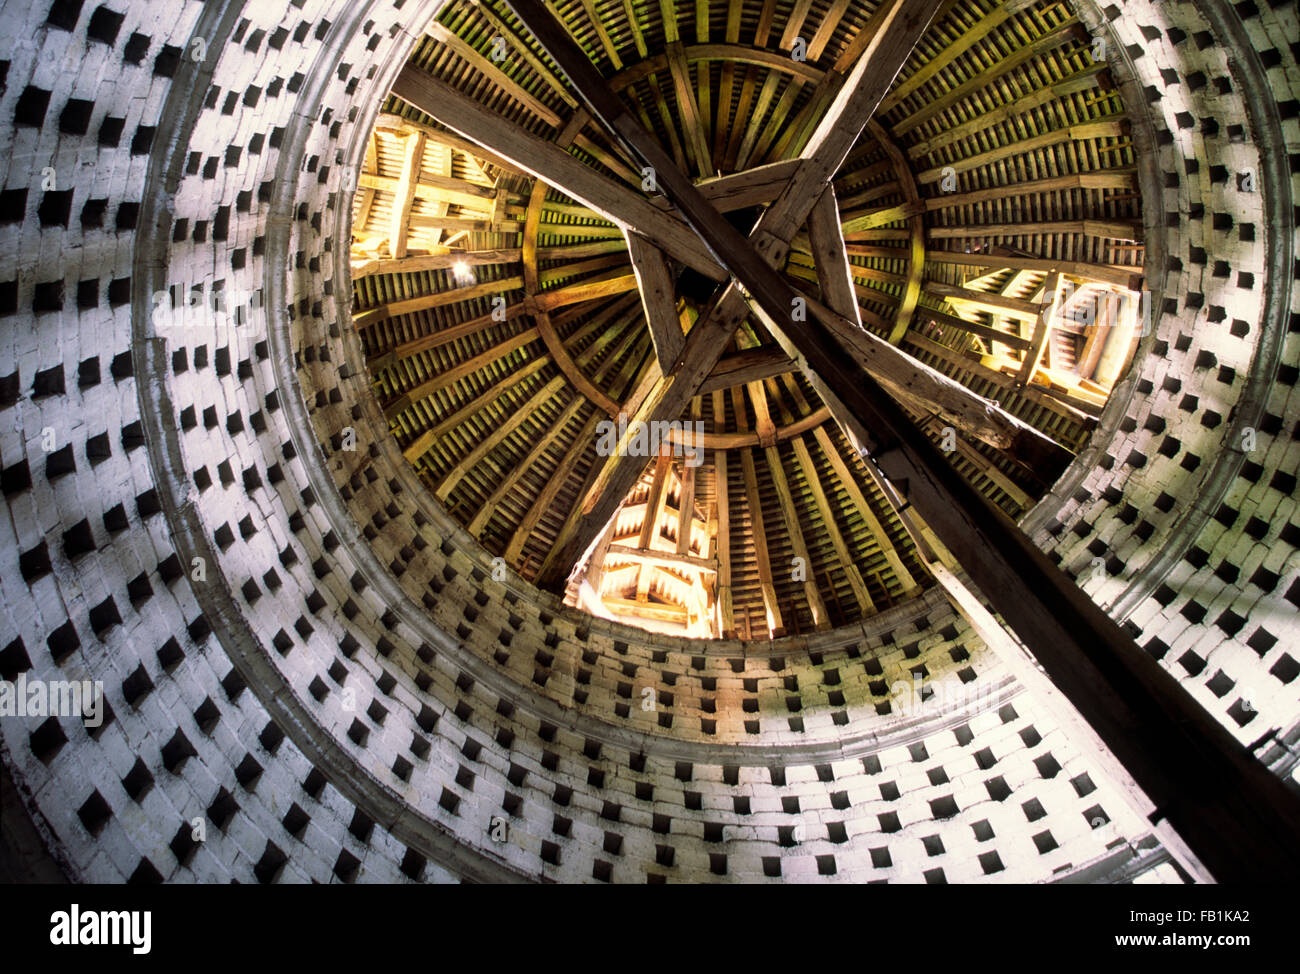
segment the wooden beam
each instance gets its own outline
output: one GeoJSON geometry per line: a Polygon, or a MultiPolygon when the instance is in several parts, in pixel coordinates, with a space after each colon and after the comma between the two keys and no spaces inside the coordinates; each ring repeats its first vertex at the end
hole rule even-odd
{"type": "Polygon", "coordinates": [[[683,606],[606,596],[601,599],[604,605],[615,613],[683,625],[688,624],[688,610],[683,606]]]}
{"type": "Polygon", "coordinates": [[[974,322],[930,308],[922,306],[916,310],[915,318],[931,321],[938,325],[956,328],[987,340],[1001,343],[1010,348],[1023,351],[1030,349],[1030,341],[1013,334],[1001,331],[993,327],[974,322]]]}
{"type": "Polygon", "coordinates": [[[790,424],[777,427],[769,434],[761,434],[756,431],[741,431],[722,433],[707,432],[686,434],[669,429],[665,441],[674,445],[681,443],[683,448],[711,450],[739,449],[783,442],[799,436],[832,420],[833,416],[829,407],[822,406],[790,424]]]}
{"type": "Polygon", "coordinates": [[[912,347],[918,352],[935,357],[956,373],[967,373],[980,380],[990,383],[997,388],[1028,400],[1036,406],[1048,409],[1077,426],[1086,427],[1092,422],[1092,417],[1087,414],[1048,397],[1042,388],[1034,385],[1020,387],[1014,377],[991,368],[952,349],[931,340],[913,331],[906,336],[903,345],[912,347]]]}
{"type": "Polygon", "coordinates": [[[745,488],[747,507],[750,515],[751,539],[754,548],[760,587],[770,633],[773,638],[784,635],[784,625],[776,595],[765,526],[758,489],[754,462],[751,449],[740,450],[740,457],[745,488]]]}
{"type": "Polygon", "coordinates": [[[1019,384],[1026,385],[1031,381],[1042,357],[1043,351],[1061,302],[1060,273],[1055,270],[1049,273],[1044,286],[1044,294],[1040,312],[1035,325],[1030,346],[1026,351],[1017,379],[1019,384]]]}
{"type": "Polygon", "coordinates": [[[462,138],[453,132],[441,130],[397,114],[384,113],[379,116],[376,122],[376,131],[381,130],[391,132],[399,136],[422,132],[428,140],[446,146],[475,160],[480,160],[510,174],[522,176],[530,175],[506,159],[493,153],[487,148],[462,138]]]}
{"type": "Polygon", "coordinates": [[[782,349],[772,346],[761,348],[750,348],[721,358],[698,391],[701,396],[717,391],[782,374],[797,369],[796,365],[782,349]]]}
{"type": "Polygon", "coordinates": [[[605,275],[550,290],[538,292],[532,299],[535,307],[549,311],[566,306],[623,294],[633,290],[637,287],[636,273],[628,271],[605,275]]]}
{"type": "MultiPolygon", "coordinates": [[[[1028,510],[1033,504],[1033,499],[991,460],[961,437],[955,437],[955,452],[976,469],[979,474],[992,482],[1024,510],[1028,510]]],[[[917,423],[930,434],[941,433],[941,422],[933,417],[925,417],[917,423]]]]}
{"type": "Polygon", "coordinates": [[[1077,371],[1080,379],[1087,380],[1092,378],[1100,361],[1110,333],[1115,323],[1115,317],[1118,310],[1110,299],[1099,302],[1097,318],[1086,332],[1086,341],[1077,361],[1077,371]]]}
{"type": "MultiPolygon", "coordinates": [[[[656,460],[650,492],[646,502],[638,543],[638,549],[648,550],[655,546],[660,534],[660,523],[667,500],[667,479],[672,469],[671,452],[661,446],[660,452],[656,460]]],[[[648,599],[650,575],[643,564],[638,571],[636,594],[638,602],[648,599]]]]}
{"type": "MultiPolygon", "coordinates": [[[[838,526],[809,451],[802,438],[795,438],[792,442],[796,460],[811,493],[840,566],[848,579],[855,598],[863,614],[868,615],[876,611],[874,602],[870,595],[869,590],[838,526]]],[[[882,547],[890,542],[887,537],[881,540],[882,547]]]]}
{"type": "Polygon", "coordinates": [[[667,262],[661,252],[630,229],[626,234],[628,253],[639,289],[645,320],[654,344],[655,352],[662,372],[666,375],[671,373],[682,350],[685,341],[676,306],[674,282],[671,278],[667,262]]]}
{"type": "Polygon", "coordinates": [[[787,160],[762,165],[736,173],[703,180],[696,185],[702,195],[721,213],[725,213],[771,202],[779,197],[798,168],[798,160],[787,160]]]}
{"type": "Polygon", "coordinates": [[[1105,63],[1092,65],[1064,78],[1060,81],[1037,88],[1012,102],[998,106],[973,118],[968,122],[952,127],[946,126],[911,145],[907,151],[910,158],[917,159],[933,154],[939,149],[987,130],[999,124],[1009,122],[1026,113],[1072,95],[1088,91],[1099,86],[1109,89],[1114,87],[1109,70],[1105,63]]]}
{"type": "Polygon", "coordinates": [[[774,445],[765,448],[766,457],[781,512],[789,535],[794,556],[802,560],[803,570],[802,586],[816,629],[825,629],[831,627],[826,606],[819,590],[813,570],[812,559],[804,539],[800,518],[783,467],[779,451],[774,445]]]}
{"type": "Polygon", "coordinates": [[[851,265],[845,248],[837,200],[832,186],[827,186],[810,213],[808,220],[808,236],[823,302],[861,328],[862,323],[851,271],[851,265]]]}
{"type": "MultiPolygon", "coordinates": [[[[840,453],[826,429],[819,427],[812,431],[813,437],[829,462],[837,480],[848,496],[852,506],[858,513],[875,539],[888,565],[903,586],[905,592],[911,592],[919,586],[903,562],[886,529],[877,517],[850,468],[840,453]]],[[[783,380],[797,407],[806,408],[807,404],[793,377],[787,376],[783,380]]]]}
{"type": "Polygon", "coordinates": [[[395,190],[396,200],[392,212],[389,236],[392,257],[400,260],[406,256],[411,214],[424,153],[425,137],[422,133],[415,133],[407,138],[404,148],[402,172],[395,190]]]}
{"type": "Polygon", "coordinates": [[[882,125],[874,119],[868,123],[868,129],[885,152],[897,178],[907,212],[909,270],[907,280],[903,287],[901,299],[897,304],[888,339],[890,344],[897,345],[909,327],[919,303],[924,275],[926,244],[925,222],[917,208],[923,203],[911,167],[902,151],[882,125]]]}
{"type": "Polygon", "coordinates": [[[976,206],[992,200],[1013,197],[1023,198],[1032,194],[1081,190],[1130,189],[1136,186],[1135,169],[1117,169],[1086,173],[1079,173],[1045,179],[1010,183],[1004,186],[987,187],[967,193],[945,193],[924,200],[924,208],[928,212],[965,206],[976,206]]]}
{"type": "Polygon", "coordinates": [[[504,308],[504,318],[499,320],[490,313],[482,315],[468,321],[433,332],[392,347],[367,359],[367,366],[375,376],[401,361],[504,322],[511,321],[524,313],[524,302],[517,302],[504,308]]]}
{"type": "Polygon", "coordinates": [[[408,226],[412,229],[420,229],[442,231],[456,234],[497,232],[508,233],[515,233],[522,229],[522,225],[516,221],[508,221],[498,224],[489,217],[455,216],[441,216],[434,214],[413,214],[408,221],[408,226]]]}
{"type": "MultiPolygon", "coordinates": [[[[764,446],[774,445],[777,441],[776,437],[777,431],[776,426],[770,415],[765,387],[761,381],[752,381],[745,386],[755,418],[754,428],[760,444],[764,446]]],[[[738,389],[733,389],[733,394],[739,401],[738,389]]],[[[737,409],[739,415],[740,405],[737,401],[737,409]]]]}
{"type": "Polygon", "coordinates": [[[637,563],[679,569],[686,569],[716,573],[718,568],[716,559],[705,558],[673,552],[647,550],[625,545],[613,544],[607,550],[607,556],[630,560],[637,563]]]}
{"type": "MultiPolygon", "coordinates": [[[[892,126],[893,132],[897,135],[911,130],[958,104],[971,95],[991,85],[997,79],[1018,67],[1067,44],[1090,38],[1087,31],[1074,17],[1069,17],[1062,24],[1043,36],[1023,46],[984,69],[974,73],[970,80],[952,87],[926,101],[923,107],[917,109],[892,126]]],[[[1029,0],[1017,0],[1019,5],[1027,4],[1029,0]]]]}
{"type": "Polygon", "coordinates": [[[1028,321],[1036,321],[1041,313],[1041,306],[1033,302],[1004,296],[994,293],[973,290],[936,281],[928,281],[923,288],[926,293],[955,303],[974,306],[991,314],[1028,321]]]}
{"type": "Polygon", "coordinates": [[[520,288],[523,282],[521,277],[511,277],[475,285],[462,286],[385,304],[363,310],[354,316],[354,324],[358,329],[372,326],[380,322],[396,316],[424,311],[485,297],[494,297],[520,288]]]}
{"type": "Polygon", "coordinates": [[[448,270],[463,264],[468,267],[517,263],[520,259],[521,251],[517,249],[510,249],[475,251],[452,251],[447,253],[410,256],[400,260],[376,258],[352,264],[351,275],[354,281],[366,277],[387,274],[410,273],[421,273],[434,270],[448,270]]]}
{"type": "Polygon", "coordinates": [[[938,182],[943,179],[946,168],[959,173],[995,164],[1031,152],[1074,141],[1085,141],[1102,138],[1120,138],[1125,132],[1124,124],[1119,121],[1094,121],[1052,130],[951,162],[944,166],[936,166],[917,173],[916,182],[923,184],[938,182]]]}
{"type": "Polygon", "coordinates": [[[980,267],[997,269],[1006,268],[1047,273],[1058,269],[1064,276],[1113,285],[1135,291],[1140,290],[1144,274],[1142,268],[1111,265],[1101,265],[1069,260],[1051,260],[1010,255],[955,252],[931,249],[926,253],[926,261],[932,263],[980,267]]]}
{"type": "MultiPolygon", "coordinates": [[[[534,319],[538,331],[552,358],[568,380],[579,392],[609,415],[617,414],[617,404],[588,378],[568,354],[548,313],[564,303],[577,304],[603,296],[581,287],[563,288],[539,294],[542,281],[538,272],[537,245],[541,217],[549,187],[542,179],[535,179],[531,188],[525,215],[521,250],[524,268],[525,306],[534,319]]],[[[584,112],[578,112],[557,136],[557,146],[565,150],[587,120],[584,112]]]]}
{"type": "MultiPolygon", "coordinates": [[[[831,112],[816,129],[796,174],[778,200],[759,218],[758,252],[715,211],[627,111],[568,35],[537,0],[519,0],[511,6],[569,77],[583,103],[608,131],[614,132],[634,156],[655,168],[661,188],[701,233],[713,253],[743,253],[760,263],[745,275],[746,288],[771,292],[763,283],[776,286],[780,306],[790,309],[794,295],[769,268],[784,257],[788,244],[846,156],[881,97],[938,6],[939,0],[907,4],[893,0],[876,14],[868,53],[855,65],[831,112]]],[[[749,313],[744,299],[733,284],[701,317],[687,337],[682,369],[646,397],[638,416],[675,420],[720,356],[721,344],[749,313]]],[[[612,513],[611,493],[624,495],[634,481],[631,466],[620,459],[604,466],[584,504],[583,526],[567,539],[559,561],[584,554],[612,513]]],[[[559,566],[537,582],[549,588],[564,584],[559,566]]]]}
{"type": "MultiPolygon", "coordinates": [[[[730,534],[730,505],[727,454],[725,450],[717,450],[712,454],[715,472],[715,495],[717,499],[717,533],[716,538],[718,569],[716,598],[718,607],[719,631],[723,638],[730,638],[735,631],[732,589],[730,534]]],[[[722,415],[723,392],[719,391],[713,394],[715,425],[722,424],[715,418],[722,415]]]]}
{"type": "Polygon", "coordinates": [[[881,103],[880,113],[889,112],[923,85],[935,77],[950,64],[988,35],[1020,9],[1030,5],[1024,0],[1014,0],[996,8],[984,15],[978,23],[961,31],[960,35],[937,54],[899,83],[881,103]]]}
{"type": "MultiPolygon", "coordinates": [[[[920,412],[936,410],[952,425],[1002,450],[1018,462],[1045,472],[1063,468],[1068,459],[1067,451],[1039,431],[1006,412],[997,404],[982,397],[873,334],[855,326],[848,320],[810,299],[806,299],[811,314],[827,331],[842,358],[855,363],[898,398],[920,412]]],[[[779,343],[784,332],[780,323],[757,308],[779,343]]],[[[786,354],[800,355],[804,345],[791,336],[786,354]]],[[[835,413],[834,395],[828,391],[824,395],[835,413]]]]}
{"type": "Polygon", "coordinates": [[[656,458],[652,482],[646,505],[646,511],[642,524],[639,538],[638,547],[643,550],[648,549],[658,533],[659,525],[667,499],[666,482],[672,466],[672,453],[662,449],[656,458]]]}
{"type": "MultiPolygon", "coordinates": [[[[696,467],[704,458],[703,448],[697,446],[693,454],[682,465],[678,506],[678,531],[676,550],[679,555],[688,555],[691,549],[694,520],[696,477],[696,467]]],[[[699,396],[692,401],[691,417],[693,421],[699,421],[701,411],[699,396]]]]}
{"type": "Polygon", "coordinates": [[[512,535],[505,552],[506,561],[517,566],[524,546],[531,536],[541,518],[554,502],[556,497],[571,475],[573,470],[594,441],[597,423],[604,418],[599,412],[594,412],[570,444],[556,468],[546,480],[542,490],[535,499],[512,535]]]}
{"type": "MultiPolygon", "coordinates": [[[[730,337],[748,315],[748,308],[737,293],[728,303],[724,295],[734,293],[734,287],[729,287],[715,304],[716,310],[704,313],[686,337],[678,369],[671,377],[664,377],[655,362],[634,399],[635,409],[626,404],[623,411],[629,415],[628,437],[635,435],[636,425],[679,420],[694,395],[715,364],[730,337]]],[[[645,458],[630,454],[626,442],[618,444],[613,456],[606,458],[591,485],[569,532],[558,540],[550,572],[534,579],[539,586],[562,585],[571,567],[579,561],[639,478],[646,462],[645,458]]]]}
{"type": "Polygon", "coordinates": [[[537,330],[551,356],[567,380],[587,399],[609,416],[617,415],[619,407],[609,396],[595,385],[578,367],[564,346],[549,316],[545,314],[539,314],[534,317],[537,330]]]}
{"type": "Polygon", "coordinates": [[[496,14],[488,4],[476,4],[476,14],[491,23],[500,35],[510,40],[510,56],[521,56],[547,84],[552,91],[571,108],[578,108],[577,103],[562,82],[558,79],[549,65],[532,53],[527,43],[516,34],[514,28],[496,14]]]}
{"type": "Polygon", "coordinates": [[[426,72],[409,65],[404,67],[393,85],[392,94],[507,161],[512,166],[545,181],[621,227],[633,227],[657,246],[714,280],[723,281],[727,277],[707,249],[682,221],[660,210],[631,189],[600,174],[561,148],[527,133],[426,72]]]}
{"type": "Polygon", "coordinates": [[[931,239],[959,239],[1001,237],[1052,236],[1075,234],[1110,240],[1141,241],[1143,234],[1142,227],[1136,222],[1091,220],[1066,220],[995,224],[968,224],[958,227],[931,227],[927,232],[931,239]]]}
{"type": "MultiPolygon", "coordinates": [[[[358,194],[358,207],[353,226],[353,238],[359,237],[369,221],[369,217],[376,197],[376,191],[363,189],[358,194]]],[[[378,133],[372,133],[368,140],[363,163],[362,177],[378,173],[378,133]]]]}
{"type": "MultiPolygon", "coordinates": [[[[416,199],[428,199],[465,206],[482,208],[491,206],[496,197],[495,190],[468,181],[440,175],[421,175],[413,185],[416,199]]],[[[358,182],[361,189],[373,189],[398,194],[401,181],[399,177],[363,174],[358,182]]]]}
{"type": "MultiPolygon", "coordinates": [[[[667,60],[679,113],[678,117],[684,133],[686,148],[700,177],[713,175],[711,153],[701,120],[699,107],[681,41],[669,38],[667,45],[667,60]]],[[[707,64],[702,70],[707,71],[707,64]]]]}

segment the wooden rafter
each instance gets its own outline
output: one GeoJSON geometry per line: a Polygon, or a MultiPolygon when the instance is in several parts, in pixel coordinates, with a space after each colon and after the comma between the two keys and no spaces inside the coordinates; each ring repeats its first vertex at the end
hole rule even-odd
{"type": "Polygon", "coordinates": [[[508,159],[511,165],[549,183],[621,227],[631,227],[674,256],[712,278],[722,280],[725,276],[707,249],[684,223],[659,209],[623,185],[604,177],[558,146],[526,134],[436,77],[408,65],[401,71],[392,88],[393,94],[500,157],[508,159]]]}
{"type": "Polygon", "coordinates": [[[416,190],[424,154],[425,134],[417,132],[407,137],[404,147],[404,155],[402,172],[394,191],[397,201],[393,211],[389,235],[391,255],[396,259],[403,259],[406,255],[412,208],[416,198],[416,190]]]}
{"type": "Polygon", "coordinates": [[[662,253],[637,234],[627,230],[628,254],[635,274],[647,326],[650,332],[661,371],[665,374],[671,374],[684,344],[684,337],[677,310],[673,283],[667,262],[662,253]]]}

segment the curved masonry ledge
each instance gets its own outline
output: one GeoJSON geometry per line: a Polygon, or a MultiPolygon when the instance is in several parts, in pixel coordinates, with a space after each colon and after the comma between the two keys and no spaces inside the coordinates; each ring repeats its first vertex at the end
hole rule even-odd
{"type": "MultiPolygon", "coordinates": [[[[362,376],[339,367],[358,360],[347,318],[346,198],[339,189],[392,77],[436,3],[189,4],[161,25],[151,3],[131,3],[115,47],[87,39],[88,10],[73,32],[29,30],[40,45],[67,44],[66,78],[14,56],[0,111],[5,118],[30,76],[53,91],[45,129],[19,129],[17,158],[97,158],[94,174],[74,191],[74,211],[93,198],[140,201],[138,228],[112,233],[37,226],[35,191],[23,224],[0,229],[15,256],[22,308],[64,252],[69,294],[85,279],[129,280],[131,301],[31,315],[0,342],[0,374],[22,376],[13,432],[0,434],[9,518],[0,520],[1,665],[30,679],[103,679],[112,717],[93,734],[73,720],[0,720],[1,755],[68,874],[78,879],[202,881],[702,880],[933,881],[1033,881],[1160,865],[1134,817],[935,591],[850,629],[756,645],[683,643],[576,614],[518,580],[493,582],[485,553],[430,505],[386,433],[362,376]],[[211,294],[218,281],[227,293],[264,288],[267,328],[155,328],[152,295],[174,284],[211,294]],[[119,149],[55,132],[63,103],[115,78],[115,92],[145,92],[119,149]],[[68,376],[101,356],[103,377],[60,396],[28,396],[35,376],[59,363],[68,376]],[[39,438],[48,424],[73,448],[74,470],[49,469],[39,438]],[[906,707],[890,689],[919,670],[943,695],[906,707]],[[205,38],[211,59],[154,74],[153,60],[205,38]],[[151,37],[143,66],[117,62],[134,30],[151,37]],[[344,424],[358,428],[359,453],[334,451],[330,440],[344,424]],[[378,479],[353,494],[353,464],[367,454],[378,479]],[[154,130],[148,154],[131,155],[133,127],[154,130]],[[192,818],[208,820],[207,842],[186,843],[192,818]],[[493,816],[507,820],[509,842],[490,841],[493,816]],[[86,518],[93,550],[80,550],[86,518]],[[657,710],[640,710],[647,687],[657,710]],[[31,486],[12,471],[23,460],[31,486]]],[[[1189,258],[1210,236],[1190,237],[1191,181],[1163,185],[1180,158],[1155,122],[1163,211],[1181,215],[1169,232],[1168,295],[1204,294],[1208,306],[1227,285],[1189,258]]],[[[1281,688],[1261,701],[1271,726],[1295,723],[1279,646],[1211,648],[1218,666],[1281,688]]],[[[1198,345],[1177,351],[1177,316],[1165,315],[1135,373],[1132,409],[1166,416],[1151,362],[1197,355],[1198,345]]],[[[1099,472],[1094,504],[1117,516],[1156,465],[1099,472]]],[[[1273,542],[1274,586],[1241,614],[1252,621],[1279,608],[1295,577],[1294,551],[1273,542]]],[[[1150,50],[1133,61],[1139,85],[1163,85],[1151,63],[1165,48],[1141,34],[1142,12],[1114,29],[1150,50]]],[[[1185,110],[1205,117],[1224,52],[1212,44],[1194,54],[1210,82],[1185,110]]],[[[1092,539],[1071,529],[1043,539],[1071,568],[1092,539]]],[[[1279,429],[1255,487],[1297,465],[1279,429]]],[[[1078,487],[1052,516],[1067,527],[1090,518],[1078,487]]],[[[1229,188],[1197,174],[1208,222],[1229,188]]],[[[1272,391],[1263,413],[1296,421],[1286,385],[1272,391]]],[[[1187,684],[1221,711],[1232,703],[1213,695],[1213,665],[1187,684]]],[[[1278,93],[1296,68],[1285,50],[1266,73],[1278,93]]],[[[1245,517],[1205,545],[1227,547],[1247,537],[1245,517]]],[[[1167,540],[1163,528],[1123,543],[1152,554],[1167,540]]],[[[1213,614],[1179,638],[1219,642],[1213,614]]],[[[1238,269],[1267,281],[1258,241],[1238,269]]],[[[1234,589],[1245,593],[1265,555],[1249,555],[1234,589]]],[[[1255,319],[1237,359],[1257,360],[1255,319]]],[[[1258,37],[1279,14],[1271,9],[1245,26],[1258,37]]],[[[1214,403],[1226,418],[1241,376],[1214,403]]],[[[1296,118],[1286,116],[1283,140],[1295,152],[1296,118]]],[[[1294,339],[1283,340],[1282,363],[1297,361],[1294,339]]],[[[1161,489],[1194,489],[1165,473],[1161,489]]],[[[1188,43],[1169,42],[1180,67],[1188,43]]],[[[1203,139],[1212,165],[1221,140],[1203,139]]],[[[1167,119],[1185,108],[1155,103],[1167,119]]]]}

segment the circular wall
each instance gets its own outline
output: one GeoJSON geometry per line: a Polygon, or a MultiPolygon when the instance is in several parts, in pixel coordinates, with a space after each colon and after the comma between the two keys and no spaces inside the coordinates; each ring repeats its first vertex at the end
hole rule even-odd
{"type": "MultiPolygon", "coordinates": [[[[517,578],[495,581],[487,554],[420,493],[369,391],[350,331],[345,168],[356,165],[383,96],[437,3],[352,2],[95,6],[62,0],[45,9],[1,8],[11,29],[0,106],[6,144],[0,282],[0,451],[4,496],[0,677],[102,680],[111,717],[94,730],[71,718],[0,719],[4,763],[35,829],[69,878],[91,881],[698,880],[1027,881],[1171,874],[1143,826],[941,598],[931,594],[836,632],[749,645],[653,636],[574,612],[517,578]],[[968,690],[916,703],[893,688],[914,678],[968,690]],[[192,292],[208,307],[222,293],[225,315],[180,313],[192,292]]],[[[1150,127],[1138,126],[1155,329],[1085,452],[1025,527],[1214,712],[1280,774],[1294,769],[1299,665],[1286,646],[1299,599],[1294,502],[1297,418],[1292,179],[1287,162],[1298,146],[1295,55],[1274,39],[1294,35],[1294,11],[1207,3],[1080,10],[1126,54],[1117,69],[1131,113],[1145,102],[1150,127]]]]}

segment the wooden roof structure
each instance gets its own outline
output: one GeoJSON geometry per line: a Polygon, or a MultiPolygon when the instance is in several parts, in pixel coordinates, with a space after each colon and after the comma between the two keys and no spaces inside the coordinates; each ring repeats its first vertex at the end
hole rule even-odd
{"type": "MultiPolygon", "coordinates": [[[[848,624],[913,596],[935,582],[896,501],[766,315],[676,214],[655,179],[576,97],[569,78],[504,0],[453,0],[424,31],[373,131],[353,203],[352,258],[355,322],[391,432],[431,493],[494,557],[590,611],[672,633],[760,638],[848,624]],[[679,442],[629,457],[602,450],[601,429],[639,418],[677,425],[679,442]]],[[[837,335],[969,482],[1011,518],[1026,513],[1084,441],[1137,345],[1143,251],[1134,154],[1120,100],[1097,47],[1067,5],[1047,0],[945,2],[909,36],[901,4],[828,0],[562,1],[549,8],[621,104],[720,215],[749,237],[804,303],[790,318],[829,310],[854,329],[837,335]],[[894,58],[873,114],[824,179],[810,179],[808,161],[829,144],[864,65],[894,58]]]]}

